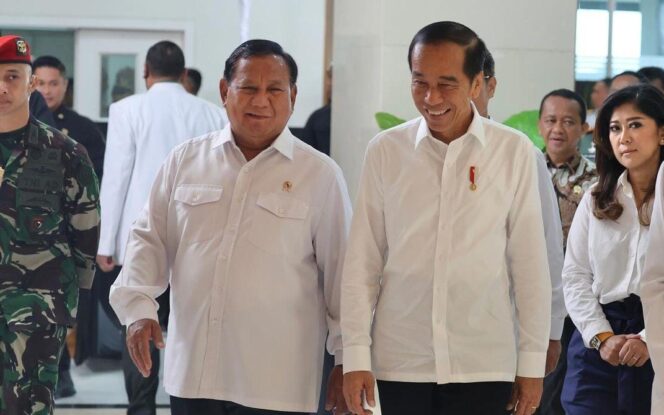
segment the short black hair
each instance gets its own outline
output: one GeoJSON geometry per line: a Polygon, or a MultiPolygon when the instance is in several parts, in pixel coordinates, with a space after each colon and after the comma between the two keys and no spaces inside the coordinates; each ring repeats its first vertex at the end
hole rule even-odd
{"type": "Polygon", "coordinates": [[[479,73],[483,70],[484,63],[487,52],[487,48],[482,40],[473,30],[462,24],[451,21],[440,21],[428,25],[418,31],[411,42],[408,51],[408,60],[409,68],[412,72],[412,54],[416,45],[421,44],[438,44],[446,42],[450,42],[456,44],[465,48],[464,66],[463,69],[465,74],[471,81],[479,73]]]}
{"type": "Polygon", "coordinates": [[[185,69],[185,61],[182,49],[176,44],[170,41],[161,41],[151,46],[146,55],[146,65],[152,75],[163,77],[177,78],[181,76],[185,69]]]}
{"type": "Polygon", "coordinates": [[[48,67],[56,69],[60,72],[61,76],[66,78],[66,69],[63,63],[57,58],[53,56],[46,55],[38,58],[34,61],[32,65],[33,71],[41,67],[48,67]]]}
{"type": "Polygon", "coordinates": [[[582,124],[586,122],[587,109],[585,100],[577,93],[571,90],[562,88],[564,89],[557,89],[550,92],[543,97],[540,104],[538,117],[541,118],[543,107],[546,100],[550,97],[561,97],[569,100],[573,100],[577,102],[579,106],[579,115],[582,124]]]}
{"type": "Polygon", "coordinates": [[[483,67],[483,71],[485,79],[487,79],[491,77],[495,77],[495,62],[493,57],[489,50],[487,48],[486,52],[483,67]]]}
{"type": "Polygon", "coordinates": [[[616,79],[617,78],[621,76],[631,76],[637,78],[639,81],[639,83],[648,83],[648,78],[647,78],[643,75],[637,72],[629,70],[626,70],[614,76],[610,79],[609,88],[611,85],[616,79]]]}
{"type": "Polygon", "coordinates": [[[253,39],[244,42],[237,47],[231,54],[225,62],[224,75],[225,80],[230,83],[234,75],[237,62],[242,59],[246,59],[255,56],[263,56],[274,55],[283,59],[287,66],[289,71],[291,85],[295,85],[297,80],[298,72],[297,64],[291,55],[284,51],[281,45],[273,41],[262,39],[253,39]]]}
{"type": "Polygon", "coordinates": [[[660,80],[663,86],[664,84],[664,69],[659,67],[651,66],[649,67],[644,67],[638,70],[637,73],[643,76],[648,79],[648,81],[660,80]]]}
{"type": "Polygon", "coordinates": [[[197,94],[200,89],[202,82],[202,77],[201,73],[197,70],[193,68],[186,68],[186,75],[192,84],[194,89],[194,94],[197,94]]]}

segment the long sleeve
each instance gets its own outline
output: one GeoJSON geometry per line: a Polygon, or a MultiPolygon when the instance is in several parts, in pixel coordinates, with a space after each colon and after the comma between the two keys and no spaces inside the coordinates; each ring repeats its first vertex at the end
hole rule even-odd
{"type": "Polygon", "coordinates": [[[169,202],[171,198],[173,183],[177,167],[176,153],[172,153],[161,168],[151,190],[148,202],[131,229],[124,263],[121,273],[113,284],[110,291],[109,300],[121,323],[127,326],[138,320],[146,318],[158,320],[157,313],[158,305],[155,298],[165,291],[168,286],[167,248],[166,244],[169,202]]]}
{"type": "MultiPolygon", "coordinates": [[[[132,171],[134,167],[136,147],[135,138],[130,123],[126,118],[126,108],[113,104],[110,108],[107,140],[101,189],[101,233],[98,251],[98,255],[110,256],[119,255],[116,251],[117,239],[132,171]]],[[[122,263],[123,258],[115,258],[116,262],[122,263]]]]}
{"type": "Polygon", "coordinates": [[[85,151],[80,148],[79,155],[81,159],[77,166],[73,180],[75,184],[67,188],[67,199],[70,209],[67,231],[79,282],[79,288],[90,289],[93,282],[99,230],[100,215],[99,206],[99,185],[91,163],[85,151]]]}
{"type": "Polygon", "coordinates": [[[550,330],[551,309],[541,305],[551,303],[551,284],[547,265],[542,215],[536,178],[537,174],[535,156],[529,147],[527,153],[520,155],[525,162],[517,164],[515,175],[519,178],[507,224],[507,261],[512,283],[518,326],[518,334],[517,376],[530,377],[543,377],[550,330]]]}
{"type": "Polygon", "coordinates": [[[664,316],[664,257],[661,252],[664,244],[664,163],[660,168],[657,180],[655,198],[650,227],[650,238],[640,290],[644,310],[645,326],[648,333],[648,348],[656,375],[655,384],[653,388],[653,397],[658,396],[660,402],[664,402],[664,320],[661,316],[664,316]]]}
{"type": "Polygon", "coordinates": [[[361,176],[343,272],[341,304],[341,325],[344,353],[344,372],[364,370],[371,370],[371,325],[373,313],[380,289],[380,282],[385,262],[387,243],[383,206],[383,197],[380,178],[380,166],[377,153],[378,147],[369,143],[361,176]]]}
{"type": "Polygon", "coordinates": [[[544,156],[539,150],[535,149],[537,156],[538,184],[542,208],[542,213],[550,276],[552,297],[550,340],[559,340],[562,335],[564,320],[567,314],[564,301],[562,282],[562,271],[564,258],[563,249],[563,237],[561,221],[557,198],[549,174],[544,156]]]}
{"type": "Polygon", "coordinates": [[[590,190],[584,196],[576,211],[569,233],[565,261],[563,271],[563,283],[566,307],[572,320],[581,333],[587,348],[592,337],[599,333],[612,331],[611,327],[592,288],[594,276],[591,265],[588,240],[592,198],[590,190]]]}
{"type": "Polygon", "coordinates": [[[335,167],[335,173],[328,187],[328,192],[316,230],[314,240],[316,260],[319,270],[323,273],[324,287],[324,294],[327,311],[327,324],[329,332],[327,343],[327,350],[336,357],[334,362],[338,365],[343,363],[343,355],[340,324],[340,310],[341,284],[344,256],[346,249],[348,232],[352,213],[352,209],[346,185],[340,169],[335,167]]]}

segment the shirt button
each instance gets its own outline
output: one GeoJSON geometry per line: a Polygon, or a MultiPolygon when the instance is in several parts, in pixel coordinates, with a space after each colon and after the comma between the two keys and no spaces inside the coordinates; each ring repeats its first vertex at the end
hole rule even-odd
{"type": "Polygon", "coordinates": [[[227,255],[223,254],[222,253],[221,258],[223,261],[227,260],[227,255]]]}
{"type": "Polygon", "coordinates": [[[277,210],[278,214],[283,215],[285,213],[285,209],[281,208],[278,208],[277,210]]]}

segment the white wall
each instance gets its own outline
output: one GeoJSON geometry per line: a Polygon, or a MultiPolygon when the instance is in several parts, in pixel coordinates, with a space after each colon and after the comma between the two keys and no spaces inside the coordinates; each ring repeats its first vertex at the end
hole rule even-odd
{"type": "MultiPolygon", "coordinates": [[[[178,0],[60,0],[56,1],[36,0],[21,0],[13,7],[4,7],[0,19],[0,27],[9,34],[7,27],[53,28],[78,29],[84,21],[84,27],[91,28],[98,22],[108,29],[119,23],[123,27],[129,26],[134,29],[141,26],[153,30],[176,30],[186,27],[188,36],[185,40],[186,64],[198,68],[203,73],[203,87],[198,95],[220,105],[218,82],[222,75],[225,59],[240,42],[240,0],[192,0],[185,2],[178,0]]],[[[303,126],[309,114],[322,105],[323,73],[324,0],[251,0],[250,37],[269,38],[282,44],[287,51],[291,52],[300,67],[301,74],[296,110],[290,124],[294,126],[303,126]]],[[[8,4],[10,0],[0,0],[0,5],[8,4]]],[[[85,87],[77,83],[76,88],[85,87]]]]}
{"type": "Polygon", "coordinates": [[[334,22],[334,68],[332,135],[332,154],[344,171],[353,197],[366,145],[378,131],[374,118],[374,112],[386,111],[404,118],[411,118],[418,115],[410,97],[410,78],[407,62],[408,45],[416,32],[425,25],[440,20],[454,20],[469,26],[484,40],[495,58],[498,83],[497,93],[490,106],[490,112],[495,119],[502,120],[521,110],[537,108],[541,97],[552,89],[574,86],[574,52],[576,0],[505,0],[498,2],[479,0],[419,0],[415,3],[397,0],[336,0],[334,22]]]}

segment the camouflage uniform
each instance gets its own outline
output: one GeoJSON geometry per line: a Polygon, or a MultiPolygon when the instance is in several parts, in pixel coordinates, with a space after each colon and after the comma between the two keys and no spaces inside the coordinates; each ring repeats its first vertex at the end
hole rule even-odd
{"type": "Polygon", "coordinates": [[[577,152],[570,160],[558,167],[552,162],[548,155],[546,157],[549,170],[551,174],[559,205],[563,230],[564,242],[566,247],[567,238],[575,212],[584,194],[598,179],[596,167],[594,163],[577,152]]]}
{"type": "Polygon", "coordinates": [[[0,398],[0,411],[1,415],[50,414],[53,410],[53,390],[57,381],[58,359],[63,346],[67,327],[74,324],[77,310],[79,287],[89,289],[92,283],[99,228],[98,182],[85,149],[77,143],[60,132],[32,118],[27,127],[17,134],[4,134],[0,142],[0,165],[5,171],[0,187],[0,356],[3,366],[0,376],[2,391],[0,398]]]}

